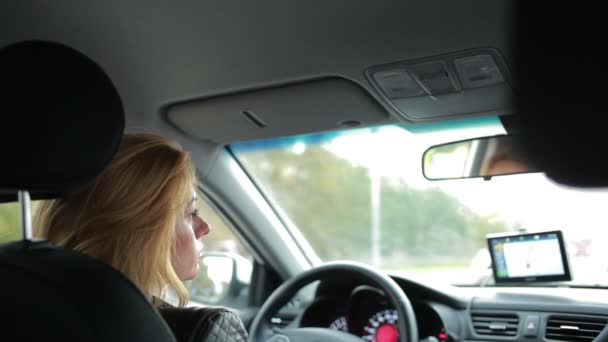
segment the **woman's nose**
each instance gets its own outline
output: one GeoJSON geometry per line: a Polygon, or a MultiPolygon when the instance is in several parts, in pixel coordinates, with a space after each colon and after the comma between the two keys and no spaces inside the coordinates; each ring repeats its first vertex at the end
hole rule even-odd
{"type": "Polygon", "coordinates": [[[195,216],[194,221],[195,228],[194,230],[196,239],[198,239],[206,235],[210,232],[211,228],[208,223],[201,218],[197,216],[195,216]]]}

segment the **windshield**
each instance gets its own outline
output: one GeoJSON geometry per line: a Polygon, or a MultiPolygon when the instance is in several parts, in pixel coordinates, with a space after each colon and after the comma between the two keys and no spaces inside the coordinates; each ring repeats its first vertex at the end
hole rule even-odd
{"type": "Polygon", "coordinates": [[[542,173],[495,177],[488,181],[477,179],[431,181],[424,179],[421,168],[423,152],[432,145],[471,138],[506,133],[498,118],[485,118],[445,123],[418,125],[391,125],[234,144],[229,147],[290,228],[295,229],[321,260],[354,260],[368,263],[390,272],[429,281],[459,285],[475,285],[491,283],[491,263],[486,240],[487,234],[523,230],[530,232],[553,230],[563,231],[573,276],[573,285],[592,286],[608,286],[608,260],[606,216],[604,206],[608,201],[608,191],[584,190],[563,187],[551,181],[542,173]]]}

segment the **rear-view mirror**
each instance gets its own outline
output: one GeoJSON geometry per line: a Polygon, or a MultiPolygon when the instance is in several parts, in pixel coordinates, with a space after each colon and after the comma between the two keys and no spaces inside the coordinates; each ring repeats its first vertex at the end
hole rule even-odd
{"type": "Polygon", "coordinates": [[[479,177],[490,178],[496,176],[537,172],[541,172],[526,156],[525,152],[519,147],[516,137],[509,135],[500,135],[466,140],[433,146],[426,150],[423,156],[423,175],[430,180],[458,179],[479,177]]]}

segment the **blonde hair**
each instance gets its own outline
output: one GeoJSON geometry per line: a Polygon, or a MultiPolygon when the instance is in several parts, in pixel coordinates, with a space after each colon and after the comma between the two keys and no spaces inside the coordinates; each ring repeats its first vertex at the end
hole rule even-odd
{"type": "Polygon", "coordinates": [[[188,292],[173,268],[171,259],[174,243],[176,222],[186,210],[187,202],[192,198],[192,190],[195,184],[195,174],[190,156],[175,142],[153,133],[129,133],[124,136],[118,151],[108,168],[81,191],[61,199],[46,201],[40,204],[35,217],[36,236],[48,239],[52,243],[79,251],[104,261],[123,273],[145,294],[150,298],[163,296],[166,288],[172,288],[179,299],[179,306],[186,305],[188,298],[188,292]]]}

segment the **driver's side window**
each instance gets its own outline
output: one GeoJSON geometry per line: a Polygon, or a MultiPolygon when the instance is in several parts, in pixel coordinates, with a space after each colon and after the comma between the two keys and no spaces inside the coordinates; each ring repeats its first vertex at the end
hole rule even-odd
{"type": "MultiPolygon", "coordinates": [[[[248,294],[252,271],[252,256],[214,209],[209,206],[204,197],[200,196],[198,203],[200,216],[211,225],[211,233],[205,236],[203,240],[205,255],[201,261],[199,274],[195,279],[186,283],[190,295],[191,305],[220,305],[235,308],[242,308],[246,306],[248,301],[248,294]]],[[[0,203],[0,243],[15,241],[22,238],[19,203],[0,203]]],[[[32,211],[34,211],[38,201],[32,201],[32,211]]]]}
{"type": "Polygon", "coordinates": [[[200,262],[200,270],[196,278],[186,283],[190,296],[190,305],[218,305],[239,308],[247,306],[253,259],[250,253],[215,210],[207,203],[205,197],[199,196],[198,207],[200,215],[211,227],[211,233],[203,237],[204,255],[200,262]]]}

